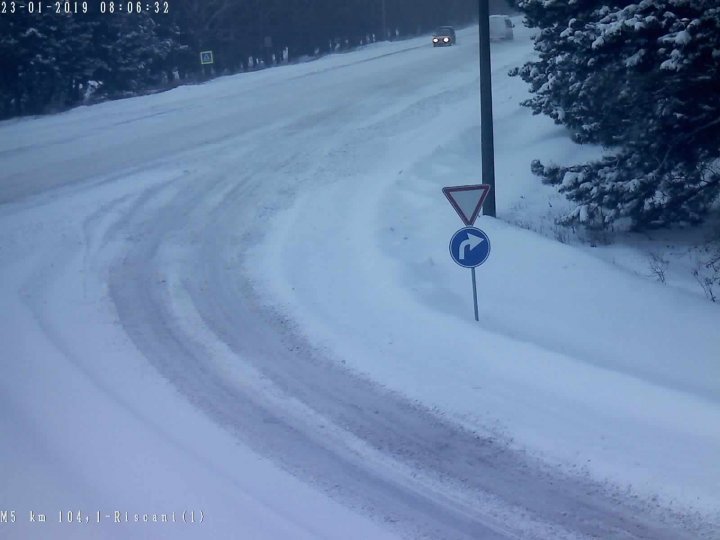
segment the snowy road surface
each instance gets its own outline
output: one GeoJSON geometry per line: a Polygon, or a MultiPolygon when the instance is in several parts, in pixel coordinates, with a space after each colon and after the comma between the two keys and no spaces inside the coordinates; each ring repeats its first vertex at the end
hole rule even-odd
{"type": "MultiPolygon", "coordinates": [[[[47,117],[0,123],[0,405],[0,458],[3,464],[0,511],[15,511],[14,523],[0,523],[0,537],[277,538],[716,538],[720,438],[718,309],[702,300],[649,283],[566,246],[482,217],[480,225],[496,240],[480,326],[472,322],[467,275],[448,261],[447,240],[459,224],[439,191],[442,185],[470,183],[477,157],[477,40],[470,30],[459,33],[459,47],[436,50],[423,39],[377,46],[307,64],[230,77],[157,95],[108,103],[47,117]],[[620,315],[605,316],[618,301],[626,307],[620,315]]],[[[528,192],[526,147],[563,154],[562,133],[518,107],[523,87],[504,74],[531,53],[526,32],[493,48],[500,172],[509,184],[498,197],[500,211],[518,211],[526,196],[546,197],[527,212],[547,205],[547,192],[528,192]]]]}

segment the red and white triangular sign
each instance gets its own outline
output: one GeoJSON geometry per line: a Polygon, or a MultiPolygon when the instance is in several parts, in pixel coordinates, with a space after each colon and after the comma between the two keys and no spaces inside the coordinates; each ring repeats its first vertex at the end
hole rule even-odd
{"type": "Polygon", "coordinates": [[[487,184],[479,184],[441,188],[443,192],[466,226],[472,226],[477,218],[482,208],[484,202],[490,190],[491,186],[487,184]]]}

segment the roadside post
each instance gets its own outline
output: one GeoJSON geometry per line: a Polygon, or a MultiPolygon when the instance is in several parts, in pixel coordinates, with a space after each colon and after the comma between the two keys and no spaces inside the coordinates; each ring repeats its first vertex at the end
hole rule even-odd
{"type": "Polygon", "coordinates": [[[479,321],[476,274],[475,269],[486,261],[489,256],[491,247],[490,240],[487,234],[480,229],[474,227],[474,223],[479,215],[485,200],[491,190],[491,186],[487,184],[470,185],[449,187],[443,187],[442,191],[461,219],[466,226],[455,233],[450,240],[449,249],[451,257],[459,266],[471,269],[475,320],[479,321]]]}
{"type": "Polygon", "coordinates": [[[484,214],[496,218],[495,185],[494,151],[491,70],[489,21],[489,0],[478,0],[479,32],[480,95],[481,115],[481,142],[482,178],[485,183],[489,185],[492,191],[489,197],[487,206],[484,210],[484,214]]]}
{"type": "Polygon", "coordinates": [[[205,66],[209,64],[211,72],[212,74],[212,67],[214,63],[214,58],[212,50],[200,51],[200,62],[202,67],[203,77],[206,77],[205,66]]]}
{"type": "Polygon", "coordinates": [[[269,67],[273,65],[273,40],[271,36],[265,36],[263,41],[264,49],[264,57],[265,67],[269,67]]]}

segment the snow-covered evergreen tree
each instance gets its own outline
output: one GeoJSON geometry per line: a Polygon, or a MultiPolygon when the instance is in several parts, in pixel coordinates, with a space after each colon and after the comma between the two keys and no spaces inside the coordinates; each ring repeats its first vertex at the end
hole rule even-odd
{"type": "Polygon", "coordinates": [[[165,60],[178,46],[173,39],[173,28],[169,25],[163,29],[164,37],[158,36],[157,23],[147,14],[115,14],[111,17],[98,15],[31,14],[24,11],[0,19],[0,118],[23,114],[36,114],[64,108],[80,103],[88,96],[90,87],[99,88],[102,95],[113,97],[135,94],[150,87],[156,87],[167,78],[165,60]]]}
{"type": "Polygon", "coordinates": [[[643,0],[637,3],[608,0],[599,5],[589,0],[520,0],[518,4],[530,26],[541,29],[534,42],[540,58],[523,66],[518,73],[529,85],[534,96],[525,102],[536,114],[543,113],[569,128],[576,143],[599,143],[610,149],[610,154],[600,161],[568,167],[544,166],[536,160],[531,169],[548,183],[555,184],[578,206],[563,221],[601,228],[623,219],[635,229],[701,221],[720,192],[720,7],[717,0],[643,0]]]}
{"type": "Polygon", "coordinates": [[[80,86],[96,67],[91,50],[91,25],[79,22],[70,15],[42,16],[25,13],[17,13],[0,22],[0,36],[0,107],[0,115],[43,112],[49,107],[63,107],[73,102],[79,96],[80,86]]]}
{"type": "Polygon", "coordinates": [[[148,14],[138,13],[134,14],[117,14],[112,17],[100,17],[100,24],[96,28],[93,42],[97,44],[95,54],[102,64],[94,76],[103,83],[103,91],[113,98],[125,95],[134,95],[147,87],[159,85],[164,77],[163,62],[175,46],[171,38],[159,38],[156,31],[157,24],[148,14]]]}

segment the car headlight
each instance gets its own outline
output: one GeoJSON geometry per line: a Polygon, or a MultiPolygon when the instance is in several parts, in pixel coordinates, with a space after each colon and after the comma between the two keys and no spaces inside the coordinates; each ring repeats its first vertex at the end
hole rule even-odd
{"type": "Polygon", "coordinates": [[[433,38],[433,42],[437,43],[439,41],[438,38],[433,38]]]}
{"type": "Polygon", "coordinates": [[[447,37],[446,37],[442,40],[447,43],[448,41],[449,43],[449,38],[447,37]]]}

